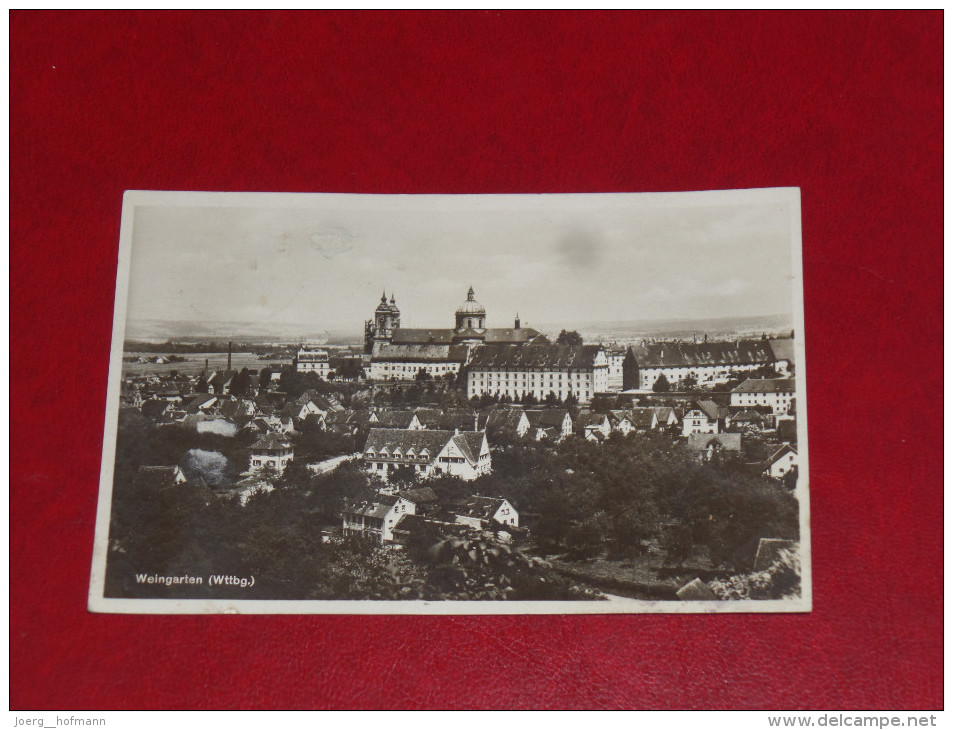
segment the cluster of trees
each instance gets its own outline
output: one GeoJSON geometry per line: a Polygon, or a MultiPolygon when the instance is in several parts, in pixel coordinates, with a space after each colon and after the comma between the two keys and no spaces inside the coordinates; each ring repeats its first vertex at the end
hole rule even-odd
{"type": "Polygon", "coordinates": [[[118,479],[115,485],[105,595],[115,597],[242,598],[246,599],[497,600],[558,600],[593,598],[594,594],[555,574],[542,559],[527,556],[487,534],[446,536],[425,531],[403,551],[381,550],[379,540],[357,536],[325,542],[321,528],[340,524],[341,513],[349,503],[372,499],[376,491],[359,465],[346,464],[331,474],[316,475],[290,468],[276,481],[274,491],[252,494],[243,506],[239,498],[221,499],[191,484],[147,493],[133,482],[118,479]],[[136,574],[201,576],[203,584],[168,586],[137,582],[136,574]],[[254,587],[210,586],[208,575],[255,576],[254,587]]]}
{"type": "Polygon", "coordinates": [[[612,435],[603,445],[574,438],[563,441],[552,455],[552,447],[531,443],[517,444],[494,453],[494,472],[468,485],[471,490],[488,495],[501,495],[510,500],[529,524],[540,554],[566,554],[577,559],[604,555],[610,558],[637,557],[651,549],[662,552],[666,565],[679,566],[690,560],[708,562],[712,568],[741,569],[750,565],[760,537],[798,539],[798,503],[786,487],[744,470],[742,459],[729,458],[702,464],[683,446],[662,433],[612,435]]]}
{"type": "Polygon", "coordinates": [[[499,404],[519,404],[527,406],[535,406],[539,405],[553,407],[578,408],[578,398],[571,393],[564,399],[560,399],[556,392],[550,391],[542,400],[530,393],[525,393],[522,397],[514,398],[506,394],[500,395],[485,393],[479,396],[473,396],[470,400],[470,405],[479,408],[483,408],[499,404]]]}
{"type": "MultiPolygon", "coordinates": [[[[314,475],[304,464],[328,456],[360,450],[360,439],[304,427],[296,442],[296,459],[274,483],[274,491],[251,496],[243,506],[237,497],[225,498],[192,484],[149,492],[149,485],[136,485],[139,465],[182,463],[184,453],[217,453],[227,460],[219,487],[247,467],[247,450],[256,436],[240,433],[232,438],[175,426],[159,427],[134,412],[123,412],[119,426],[107,582],[109,596],[168,596],[168,587],[136,583],[135,573],[204,575],[208,572],[257,576],[253,590],[182,585],[174,595],[262,598],[578,598],[590,595],[528,555],[477,533],[468,537],[424,534],[405,551],[388,551],[359,539],[323,542],[321,528],[338,525],[346,504],[373,498],[376,488],[358,463],[345,465],[330,474],[314,475]]],[[[702,464],[670,435],[655,433],[610,436],[602,445],[571,437],[556,446],[531,442],[495,444],[492,473],[469,483],[446,475],[428,483],[444,500],[453,501],[475,494],[506,497],[520,512],[522,525],[530,527],[532,553],[540,557],[639,559],[652,551],[667,566],[702,565],[740,574],[747,572],[760,538],[798,539],[798,503],[785,486],[743,470],[743,463],[771,447],[754,439],[746,439],[746,454],[702,464]]],[[[392,476],[407,487],[417,480],[408,469],[392,476]]]]}

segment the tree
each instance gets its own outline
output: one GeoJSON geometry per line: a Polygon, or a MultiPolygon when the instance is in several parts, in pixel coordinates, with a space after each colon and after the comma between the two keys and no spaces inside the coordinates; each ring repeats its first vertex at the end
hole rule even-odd
{"type": "Polygon", "coordinates": [[[261,371],[259,378],[259,389],[262,390],[266,389],[270,385],[272,374],[272,369],[268,367],[264,367],[261,371]]]}
{"type": "Polygon", "coordinates": [[[240,372],[234,376],[230,384],[229,393],[234,396],[241,397],[248,395],[252,382],[251,374],[247,368],[243,368],[240,372]]]}
{"type": "Polygon", "coordinates": [[[558,336],[556,342],[557,345],[568,345],[579,346],[583,344],[583,338],[576,330],[568,331],[563,329],[558,336]]]}
{"type": "Polygon", "coordinates": [[[433,380],[432,375],[422,366],[418,371],[415,376],[415,380],[418,382],[428,382],[433,380]]]}
{"type": "Polygon", "coordinates": [[[657,393],[668,392],[671,390],[670,384],[664,373],[660,374],[658,378],[653,385],[653,391],[657,393]]]}

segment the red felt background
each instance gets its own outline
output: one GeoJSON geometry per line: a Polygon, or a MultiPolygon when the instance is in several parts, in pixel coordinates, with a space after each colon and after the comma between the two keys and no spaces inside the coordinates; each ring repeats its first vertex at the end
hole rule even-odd
{"type": "Polygon", "coordinates": [[[14,709],[221,708],[937,708],[941,705],[942,13],[382,13],[282,14],[12,12],[11,21],[11,704],[14,709]],[[802,190],[815,611],[809,615],[508,617],[140,616],[91,615],[85,609],[97,493],[122,191],[126,189],[471,193],[697,190],[798,185],[802,190]]]}

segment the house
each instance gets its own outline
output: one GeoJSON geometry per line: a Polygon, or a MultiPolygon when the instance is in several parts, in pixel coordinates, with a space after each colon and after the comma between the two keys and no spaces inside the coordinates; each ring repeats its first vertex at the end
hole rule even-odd
{"type": "Polygon", "coordinates": [[[776,371],[781,374],[786,375],[790,374],[795,364],[794,340],[792,331],[792,336],[786,338],[768,339],[767,342],[774,356],[774,366],[776,371]]]}
{"type": "Polygon", "coordinates": [[[607,415],[603,413],[595,413],[587,411],[580,411],[578,421],[581,427],[583,436],[587,439],[601,441],[607,439],[612,430],[610,422],[607,415]]]}
{"type": "Polygon", "coordinates": [[[371,428],[364,447],[362,457],[369,472],[378,476],[386,482],[390,473],[400,467],[410,467],[421,479],[444,474],[457,476],[465,480],[471,480],[491,471],[491,455],[484,431],[411,430],[380,428],[371,428]]]}
{"type": "Polygon", "coordinates": [[[785,443],[767,459],[764,474],[776,479],[781,479],[793,470],[797,468],[797,450],[789,444],[785,443]]]}
{"type": "Polygon", "coordinates": [[[771,407],[761,406],[729,406],[726,421],[726,428],[731,431],[742,432],[759,432],[770,429],[774,424],[775,419],[771,407]]]}
{"type": "Polygon", "coordinates": [[[269,467],[281,474],[294,457],[293,447],[289,441],[275,433],[267,433],[258,439],[250,448],[250,471],[260,470],[269,467]]]}
{"type": "Polygon", "coordinates": [[[467,398],[489,395],[519,400],[527,396],[533,396],[540,402],[551,396],[563,401],[571,396],[579,403],[590,403],[595,393],[607,390],[608,365],[605,352],[601,345],[577,345],[530,344],[514,345],[489,344],[475,349],[467,369],[467,398]]]}
{"type": "Polygon", "coordinates": [[[791,443],[796,445],[798,439],[796,418],[790,417],[782,417],[776,418],[776,428],[777,438],[781,441],[791,443]]]}
{"type": "Polygon", "coordinates": [[[422,428],[441,430],[479,430],[479,415],[477,411],[471,409],[451,408],[446,409],[430,408],[419,408],[414,411],[422,428]]]}
{"type": "Polygon", "coordinates": [[[529,426],[528,431],[536,441],[549,438],[560,441],[573,433],[573,422],[569,411],[558,409],[526,409],[525,416],[529,426]]]}
{"type": "Polygon", "coordinates": [[[645,432],[659,428],[659,422],[657,409],[650,407],[633,407],[627,411],[631,423],[634,429],[640,432],[645,432]]]}
{"type": "Polygon", "coordinates": [[[675,409],[670,407],[655,407],[657,427],[661,428],[665,428],[673,426],[678,426],[679,422],[679,417],[675,409]]]}
{"type": "Polygon", "coordinates": [[[326,428],[337,434],[348,435],[354,435],[372,427],[380,421],[376,413],[367,409],[354,409],[328,413],[325,417],[326,428]]]}
{"type": "Polygon", "coordinates": [[[195,395],[185,404],[185,408],[188,413],[194,413],[203,412],[208,413],[221,399],[220,395],[209,393],[195,395]]]}
{"type": "Polygon", "coordinates": [[[692,434],[716,434],[724,430],[724,419],[727,414],[727,409],[723,409],[711,400],[701,400],[696,402],[694,406],[686,411],[682,419],[682,436],[688,436],[692,434]]]}
{"type": "Polygon", "coordinates": [[[730,406],[770,406],[775,416],[786,415],[789,411],[795,396],[795,382],[793,378],[786,378],[782,379],[748,379],[733,389],[730,395],[730,406]]]}
{"type": "Polygon", "coordinates": [[[227,369],[225,370],[215,371],[208,375],[205,379],[202,386],[205,391],[210,394],[220,394],[229,392],[232,382],[239,372],[234,370],[227,369]]]}
{"type": "Polygon", "coordinates": [[[437,511],[439,507],[439,501],[436,493],[429,487],[418,487],[410,489],[404,489],[399,492],[399,496],[415,505],[415,514],[422,515],[430,515],[437,511]]]}
{"type": "Polygon", "coordinates": [[[424,427],[418,418],[417,414],[412,411],[382,411],[377,413],[377,421],[378,427],[411,430],[422,430],[424,427]]]}
{"type": "Polygon", "coordinates": [[[608,411],[606,415],[609,419],[611,430],[617,432],[627,435],[636,429],[626,411],[617,409],[608,411]]]}
{"type": "Polygon", "coordinates": [[[174,409],[174,405],[169,401],[157,399],[150,399],[142,403],[140,410],[141,414],[146,417],[155,420],[168,416],[174,409]]]}
{"type": "Polygon", "coordinates": [[[486,420],[486,430],[489,435],[497,435],[512,439],[524,437],[530,431],[530,422],[522,408],[506,407],[500,407],[489,411],[486,420]]]}
{"type": "Polygon", "coordinates": [[[416,503],[398,494],[380,494],[372,502],[364,502],[346,509],[343,514],[343,530],[345,535],[352,534],[360,534],[373,536],[379,538],[382,543],[394,542],[394,528],[403,516],[416,514],[416,503]]]}
{"type": "Polygon", "coordinates": [[[688,436],[688,448],[698,456],[701,460],[708,461],[714,456],[723,452],[740,453],[742,435],[738,433],[693,433],[688,436]]]}
{"type": "Polygon", "coordinates": [[[451,512],[455,517],[455,523],[466,525],[474,529],[484,529],[494,522],[515,527],[519,527],[519,515],[515,508],[504,497],[495,498],[480,496],[472,496],[461,504],[451,508],[451,512]]]}
{"type": "Polygon", "coordinates": [[[180,466],[159,466],[140,466],[133,483],[137,488],[156,491],[186,483],[187,479],[180,466]]]}

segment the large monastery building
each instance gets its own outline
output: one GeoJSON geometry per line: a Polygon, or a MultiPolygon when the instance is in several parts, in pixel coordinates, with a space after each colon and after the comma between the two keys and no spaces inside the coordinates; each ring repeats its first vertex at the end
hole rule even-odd
{"type": "Polygon", "coordinates": [[[487,344],[519,344],[546,340],[536,329],[522,327],[517,314],[513,328],[486,328],[486,309],[477,301],[472,286],[464,302],[455,310],[455,327],[431,329],[401,328],[400,313],[393,294],[389,300],[383,293],[373,318],[365,323],[365,352],[371,356],[370,378],[378,380],[413,380],[422,369],[434,377],[458,372],[470,359],[475,349],[487,344]]]}

